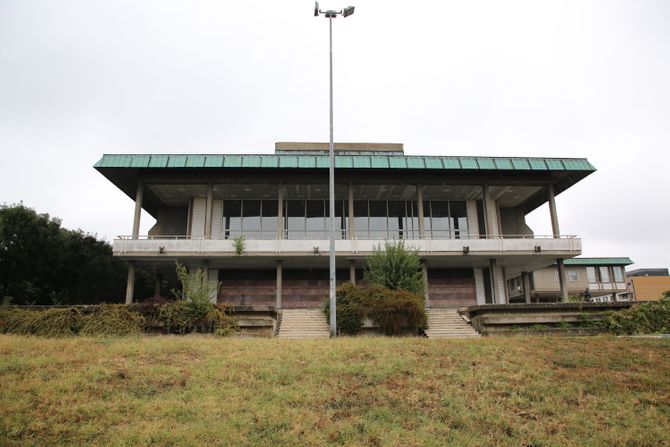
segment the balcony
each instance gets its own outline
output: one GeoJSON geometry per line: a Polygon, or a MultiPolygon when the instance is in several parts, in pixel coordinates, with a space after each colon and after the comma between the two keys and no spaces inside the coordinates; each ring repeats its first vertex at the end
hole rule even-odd
{"type": "MultiPolygon", "coordinates": [[[[384,245],[384,241],[403,240],[407,246],[418,251],[422,257],[473,257],[538,256],[550,256],[554,258],[566,258],[575,256],[581,253],[581,240],[573,235],[565,235],[558,237],[547,235],[504,235],[486,238],[471,238],[460,234],[458,239],[450,238],[425,238],[421,239],[399,238],[402,234],[394,231],[392,235],[373,234],[364,239],[337,239],[335,243],[338,256],[347,257],[367,257],[377,248],[384,245]]],[[[182,257],[227,257],[238,256],[232,239],[195,238],[187,236],[121,236],[113,241],[113,251],[115,256],[130,258],[182,257]]],[[[245,248],[243,256],[287,256],[328,256],[329,238],[322,231],[312,237],[307,233],[303,239],[256,239],[251,235],[245,234],[245,248]]]]}

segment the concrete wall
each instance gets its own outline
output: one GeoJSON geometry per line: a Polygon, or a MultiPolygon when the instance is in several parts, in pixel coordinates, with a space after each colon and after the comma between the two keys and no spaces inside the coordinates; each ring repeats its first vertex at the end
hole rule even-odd
{"type": "Polygon", "coordinates": [[[188,207],[182,207],[177,208],[173,207],[163,207],[158,210],[156,223],[149,231],[149,236],[159,236],[170,235],[174,236],[181,235],[181,236],[186,235],[187,231],[188,207]]]}
{"type": "Polygon", "coordinates": [[[430,307],[442,308],[468,306],[477,304],[475,280],[472,269],[434,269],[428,268],[428,292],[430,307]]]}

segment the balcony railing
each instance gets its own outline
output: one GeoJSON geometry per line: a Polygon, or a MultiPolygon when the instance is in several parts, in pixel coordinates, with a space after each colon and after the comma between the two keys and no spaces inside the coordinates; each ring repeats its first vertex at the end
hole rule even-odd
{"type": "MultiPolygon", "coordinates": [[[[423,237],[419,237],[417,231],[404,230],[382,231],[374,230],[370,231],[356,231],[353,238],[348,238],[348,232],[342,231],[337,231],[335,236],[337,240],[468,240],[491,239],[576,239],[577,235],[538,235],[520,234],[486,235],[470,234],[464,231],[426,231],[423,237]]],[[[246,240],[329,240],[329,233],[322,230],[304,230],[302,231],[287,231],[282,238],[277,237],[276,231],[272,232],[266,231],[246,231],[242,234],[246,240]]],[[[232,240],[241,233],[232,233],[224,237],[180,235],[141,235],[137,236],[127,235],[120,235],[117,239],[126,240],[232,240]]]]}

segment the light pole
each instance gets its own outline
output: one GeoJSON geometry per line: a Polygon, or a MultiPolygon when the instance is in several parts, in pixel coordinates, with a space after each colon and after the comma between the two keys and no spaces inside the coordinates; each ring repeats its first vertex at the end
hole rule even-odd
{"type": "Polygon", "coordinates": [[[335,212],[334,185],[334,170],[335,166],[333,134],[333,80],[332,47],[332,20],[339,15],[347,17],[353,14],[355,7],[349,6],[340,11],[330,10],[323,11],[319,9],[319,4],[315,1],[314,16],[324,15],[329,21],[329,50],[330,72],[330,129],[329,152],[329,237],[330,241],[329,256],[329,293],[330,315],[330,337],[336,337],[336,262],[334,216],[335,212]]]}

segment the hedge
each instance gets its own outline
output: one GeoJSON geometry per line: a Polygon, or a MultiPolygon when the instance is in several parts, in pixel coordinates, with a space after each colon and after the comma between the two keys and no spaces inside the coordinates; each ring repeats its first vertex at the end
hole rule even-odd
{"type": "Polygon", "coordinates": [[[112,305],[108,304],[78,307],[52,308],[42,310],[28,309],[15,306],[0,306],[0,333],[54,337],[63,337],[79,335],[86,336],[135,336],[158,329],[163,332],[181,334],[197,332],[202,333],[212,333],[219,336],[231,335],[237,329],[237,321],[226,306],[214,305],[203,311],[195,311],[187,302],[179,301],[165,304],[156,304],[144,303],[128,305],[112,305]]]}
{"type": "Polygon", "coordinates": [[[659,301],[655,301],[637,304],[637,305],[626,310],[610,313],[601,323],[605,329],[616,334],[625,335],[662,333],[670,333],[670,297],[665,297],[659,301]]]}

